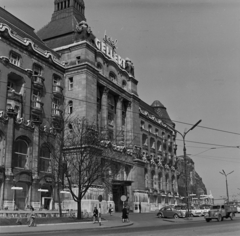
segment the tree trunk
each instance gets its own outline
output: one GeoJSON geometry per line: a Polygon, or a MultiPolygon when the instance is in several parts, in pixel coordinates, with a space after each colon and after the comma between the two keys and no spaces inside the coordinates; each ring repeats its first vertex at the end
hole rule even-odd
{"type": "Polygon", "coordinates": [[[62,208],[61,203],[60,190],[60,184],[58,181],[57,190],[58,201],[59,207],[59,214],[61,218],[62,216],[62,208]]]}
{"type": "Polygon", "coordinates": [[[77,203],[78,207],[77,212],[77,219],[81,219],[82,217],[81,211],[82,213],[81,206],[81,200],[79,197],[79,201],[77,203]]]}

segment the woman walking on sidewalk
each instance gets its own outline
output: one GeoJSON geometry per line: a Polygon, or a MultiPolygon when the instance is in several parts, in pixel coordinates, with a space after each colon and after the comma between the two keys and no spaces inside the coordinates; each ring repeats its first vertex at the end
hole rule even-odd
{"type": "Polygon", "coordinates": [[[28,226],[31,227],[36,227],[36,225],[35,220],[36,216],[34,212],[34,208],[32,206],[31,208],[31,212],[29,216],[29,220],[30,222],[28,226]]]}

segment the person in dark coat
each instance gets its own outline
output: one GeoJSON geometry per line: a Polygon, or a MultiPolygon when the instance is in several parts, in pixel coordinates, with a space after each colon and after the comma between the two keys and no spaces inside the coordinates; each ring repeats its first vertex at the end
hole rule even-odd
{"type": "Polygon", "coordinates": [[[122,210],[122,222],[127,222],[128,220],[128,211],[126,207],[124,206],[122,210]]]}
{"type": "Polygon", "coordinates": [[[95,222],[98,221],[98,211],[97,207],[94,207],[93,214],[93,223],[97,223],[95,222]]]}

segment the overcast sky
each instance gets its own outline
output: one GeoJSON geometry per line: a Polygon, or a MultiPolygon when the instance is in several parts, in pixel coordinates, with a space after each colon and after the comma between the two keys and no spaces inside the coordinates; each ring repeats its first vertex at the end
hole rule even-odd
{"type": "MultiPolygon", "coordinates": [[[[85,0],[87,21],[96,36],[101,40],[106,30],[108,36],[118,40],[118,46],[117,53],[124,58],[128,57],[134,62],[136,79],[139,81],[138,90],[140,98],[149,104],[156,100],[160,100],[166,107],[171,118],[176,124],[176,129],[182,133],[198,121],[202,119],[200,126],[189,132],[186,137],[187,143],[187,153],[192,155],[196,170],[203,179],[208,191],[211,191],[216,199],[226,195],[225,177],[218,172],[223,169],[227,173],[235,171],[228,176],[229,192],[230,198],[240,193],[240,148],[215,148],[222,146],[240,146],[240,0],[92,0],[85,0]]],[[[0,5],[37,30],[49,22],[53,11],[53,0],[0,0],[0,5]]],[[[182,139],[178,135],[178,155],[182,155],[182,139]]]]}

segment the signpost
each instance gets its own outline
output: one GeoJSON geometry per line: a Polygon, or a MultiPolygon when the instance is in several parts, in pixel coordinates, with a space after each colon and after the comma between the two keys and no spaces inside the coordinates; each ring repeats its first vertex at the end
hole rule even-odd
{"type": "Polygon", "coordinates": [[[122,195],[121,198],[120,198],[123,203],[123,208],[124,206],[124,204],[127,199],[128,198],[124,195],[122,195]]]}

